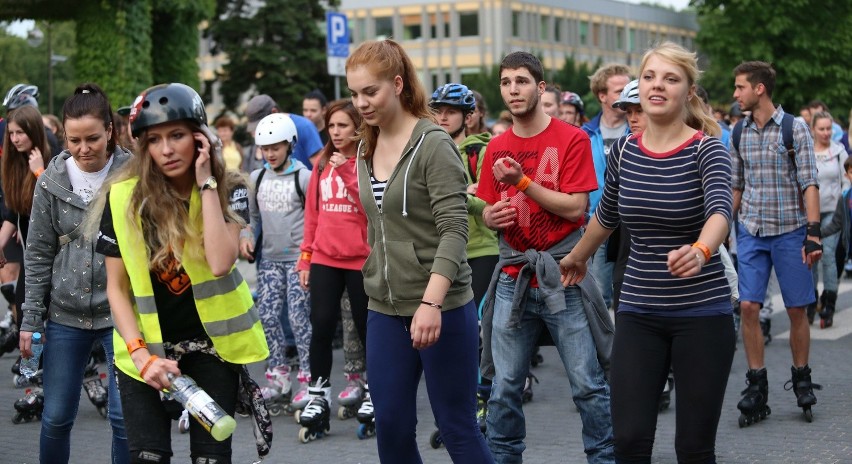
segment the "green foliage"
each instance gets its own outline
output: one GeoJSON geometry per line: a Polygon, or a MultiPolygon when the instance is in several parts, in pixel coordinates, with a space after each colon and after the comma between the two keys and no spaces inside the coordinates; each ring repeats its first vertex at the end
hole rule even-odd
{"type": "Polygon", "coordinates": [[[153,4],[151,45],[152,59],[152,75],[154,83],[180,82],[196,89],[200,87],[197,61],[199,50],[199,39],[198,24],[211,17],[215,10],[215,0],[155,0],[153,4]]]}
{"type": "Polygon", "coordinates": [[[852,105],[852,87],[846,84],[852,80],[852,69],[846,62],[852,54],[852,12],[848,0],[826,0],[817,3],[803,0],[693,0],[692,5],[697,10],[699,27],[697,42],[701,51],[709,58],[710,64],[701,82],[708,90],[713,101],[729,104],[732,100],[734,67],[743,61],[758,60],[772,62],[778,72],[773,101],[781,104],[790,112],[797,113],[799,107],[813,99],[822,99],[838,115],[844,115],[852,105]]]}
{"type": "Polygon", "coordinates": [[[77,11],[77,74],[81,82],[89,81],[98,83],[117,106],[130,103],[143,90],[151,85],[151,5],[150,0],[136,0],[127,2],[120,0],[98,0],[81,2],[77,11]]]}
{"type": "MultiPolygon", "coordinates": [[[[488,113],[486,117],[496,119],[501,111],[505,109],[499,86],[499,65],[494,65],[489,68],[483,68],[480,73],[470,74],[463,74],[461,83],[478,92],[482,95],[487,107],[488,113]]],[[[426,89],[430,91],[435,89],[426,89]]]]}
{"type": "Polygon", "coordinates": [[[317,0],[268,0],[257,7],[258,2],[247,0],[219,0],[216,17],[211,23],[209,32],[222,51],[226,53],[229,60],[218,79],[221,83],[220,89],[227,109],[236,110],[241,95],[253,87],[258,94],[263,93],[271,95],[283,110],[300,114],[301,104],[304,95],[316,87],[329,96],[333,95],[333,79],[327,74],[325,50],[325,31],[318,25],[325,19],[325,10],[317,0]]]}

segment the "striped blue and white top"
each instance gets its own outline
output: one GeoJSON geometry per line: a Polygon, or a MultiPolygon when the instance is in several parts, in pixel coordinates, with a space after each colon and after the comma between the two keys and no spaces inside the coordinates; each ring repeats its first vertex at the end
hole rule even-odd
{"type": "Polygon", "coordinates": [[[687,278],[674,277],[667,269],[667,253],[684,245],[695,243],[707,218],[716,213],[724,215],[730,223],[732,215],[731,160],[728,151],[719,140],[699,132],[682,145],[667,153],[652,153],[642,146],[641,134],[623,137],[614,144],[607,161],[603,197],[595,213],[600,223],[606,228],[614,229],[623,221],[631,237],[630,251],[622,289],[619,311],[624,311],[669,316],[693,316],[731,314],[730,291],[718,253],[714,253],[699,275],[687,278]]]}
{"type": "Polygon", "coordinates": [[[372,187],[372,192],[379,210],[383,209],[382,208],[382,202],[386,187],[387,187],[387,180],[383,181],[378,181],[375,177],[371,175],[370,180],[372,187]]]}

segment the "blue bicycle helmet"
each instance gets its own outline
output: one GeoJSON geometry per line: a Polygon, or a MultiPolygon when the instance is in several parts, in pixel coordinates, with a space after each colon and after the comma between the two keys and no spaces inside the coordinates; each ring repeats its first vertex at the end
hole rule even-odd
{"type": "Polygon", "coordinates": [[[433,93],[428,106],[435,108],[441,105],[446,105],[459,108],[465,113],[472,112],[476,106],[476,100],[472,92],[466,85],[454,83],[450,83],[438,87],[433,93]]]}

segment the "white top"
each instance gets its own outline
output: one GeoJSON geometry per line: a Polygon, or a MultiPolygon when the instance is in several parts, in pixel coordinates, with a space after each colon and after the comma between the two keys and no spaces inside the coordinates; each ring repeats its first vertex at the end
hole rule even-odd
{"type": "Polygon", "coordinates": [[[72,156],[66,159],[66,166],[73,191],[82,198],[83,202],[87,204],[95,197],[106,178],[114,158],[110,156],[106,164],[100,171],[91,173],[81,170],[72,156]]]}

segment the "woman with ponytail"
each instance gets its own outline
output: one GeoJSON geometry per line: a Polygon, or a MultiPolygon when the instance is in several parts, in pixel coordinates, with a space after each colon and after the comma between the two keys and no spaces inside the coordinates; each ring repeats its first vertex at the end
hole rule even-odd
{"type": "Polygon", "coordinates": [[[665,43],[648,51],[641,62],[638,97],[648,123],[644,132],[623,137],[614,144],[607,161],[603,197],[581,241],[560,263],[563,285],[576,285],[587,273],[586,260],[622,222],[632,239],[617,314],[610,374],[613,428],[616,460],[637,461],[650,459],[655,435],[658,397],[665,384],[670,361],[677,381],[677,425],[675,446],[679,462],[715,462],[715,436],[733,356],[735,339],[730,292],[718,248],[727,235],[732,214],[731,159],[724,145],[715,137],[721,131],[717,123],[705,112],[695,91],[699,73],[695,54],[673,43],[665,43]]]}
{"type": "Polygon", "coordinates": [[[31,341],[34,332],[40,332],[44,343],[43,367],[44,408],[41,425],[40,462],[69,463],[70,435],[79,404],[81,387],[93,344],[101,345],[106,353],[109,375],[107,414],[112,427],[112,463],[128,463],[129,459],[122,412],[113,367],[113,324],[106,292],[106,273],[103,256],[96,255],[94,241],[82,235],[83,223],[91,202],[107,177],[132,155],[116,144],[117,136],[112,119],[112,110],[106,95],[96,84],[81,84],[63,105],[64,126],[68,148],[49,162],[37,180],[32,198],[32,211],[25,251],[26,298],[22,306],[23,314],[20,336],[20,350],[23,357],[32,356],[31,341]]]}

